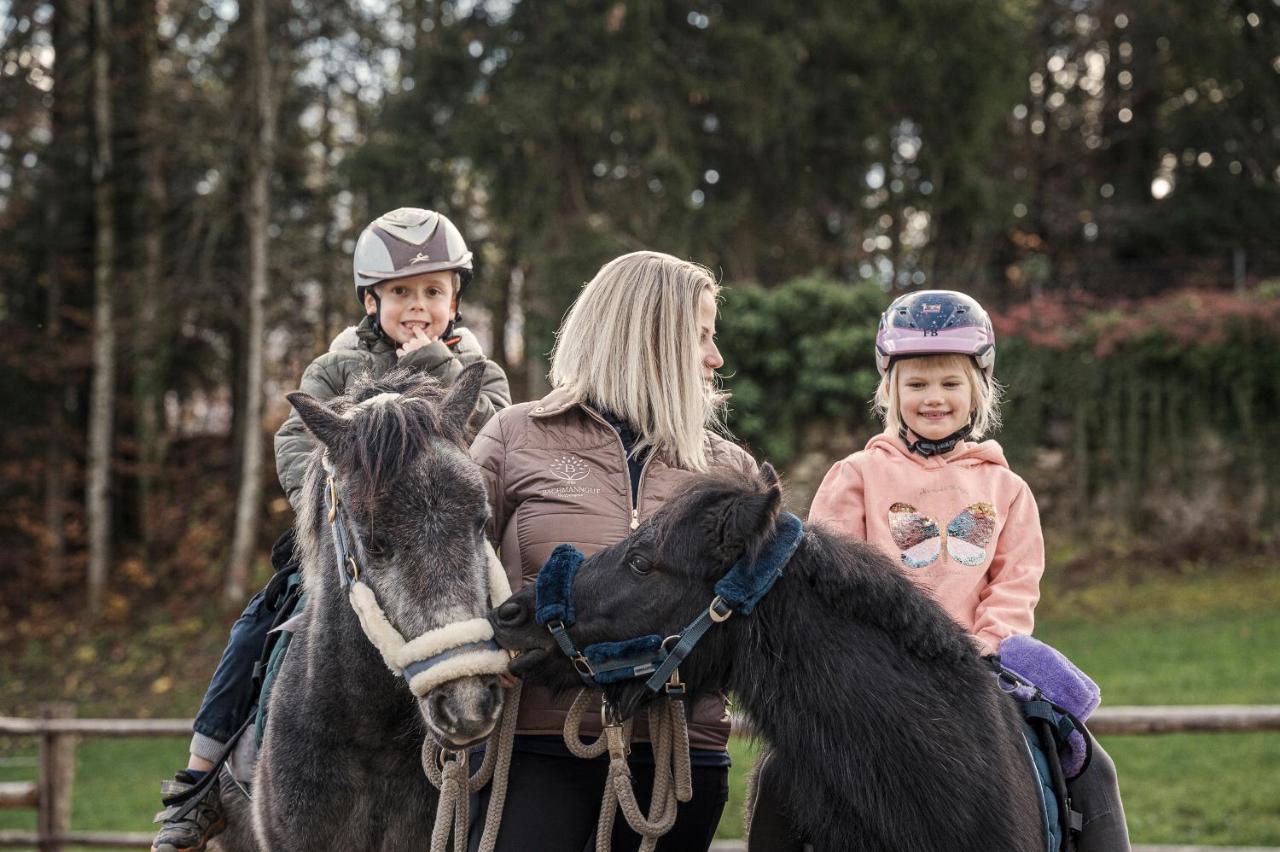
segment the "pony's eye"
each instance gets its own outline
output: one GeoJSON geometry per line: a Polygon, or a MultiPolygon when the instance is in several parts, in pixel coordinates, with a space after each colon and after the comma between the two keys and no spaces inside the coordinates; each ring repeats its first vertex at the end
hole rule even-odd
{"type": "Polygon", "coordinates": [[[652,569],[652,562],[644,556],[636,554],[629,559],[628,566],[631,571],[638,576],[643,576],[649,574],[652,569]]]}
{"type": "Polygon", "coordinates": [[[375,536],[371,536],[365,546],[365,550],[368,555],[375,558],[380,558],[386,555],[388,548],[385,542],[381,537],[375,536]]]}

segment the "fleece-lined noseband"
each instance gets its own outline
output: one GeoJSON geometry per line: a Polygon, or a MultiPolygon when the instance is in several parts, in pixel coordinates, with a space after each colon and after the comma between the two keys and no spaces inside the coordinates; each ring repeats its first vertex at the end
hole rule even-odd
{"type": "Polygon", "coordinates": [[[559,647],[571,661],[585,684],[597,686],[650,675],[645,686],[655,693],[665,688],[670,695],[684,690],[672,676],[711,625],[727,620],[734,613],[748,615],[779,578],[803,536],[803,524],[797,516],[783,511],[777,520],[772,539],[755,560],[742,556],[715,585],[715,595],[709,605],[678,634],[664,638],[654,633],[619,642],[595,643],[578,652],[566,631],[576,620],[572,591],[573,580],[585,556],[571,545],[562,544],[557,547],[539,572],[536,583],[536,622],[547,627],[559,647]]]}
{"type": "MultiPolygon", "coordinates": [[[[326,476],[324,494],[326,510],[334,545],[340,586],[345,591],[366,636],[378,650],[389,669],[406,679],[412,692],[420,698],[440,684],[462,677],[506,672],[510,656],[495,645],[492,626],[487,618],[480,617],[452,623],[426,632],[408,641],[390,622],[371,588],[361,580],[361,572],[352,550],[353,539],[338,495],[334,470],[326,453],[322,460],[326,476]]],[[[489,600],[493,607],[510,597],[510,588],[500,562],[486,538],[484,546],[488,563],[489,600]]]]}

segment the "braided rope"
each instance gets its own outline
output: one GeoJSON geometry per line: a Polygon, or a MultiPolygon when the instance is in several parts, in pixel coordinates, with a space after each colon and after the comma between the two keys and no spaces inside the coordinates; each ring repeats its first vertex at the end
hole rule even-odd
{"type": "MultiPolygon", "coordinates": [[[[654,755],[654,786],[650,799],[649,814],[645,814],[638,804],[626,756],[627,748],[609,748],[608,725],[606,732],[588,744],[581,739],[581,721],[596,692],[583,689],[577,694],[566,717],[564,735],[566,746],[578,758],[593,759],[609,751],[610,761],[596,832],[596,852],[610,852],[613,828],[619,808],[630,827],[642,837],[641,852],[652,852],[662,836],[671,830],[677,817],[679,802],[687,802],[693,797],[687,723],[683,706],[670,698],[649,708],[650,737],[654,755]]],[[[630,719],[611,735],[629,745],[632,729],[630,719]]]]}
{"type": "Polygon", "coordinates": [[[466,852],[469,826],[469,794],[477,792],[492,780],[493,785],[479,852],[494,852],[505,801],[521,690],[521,684],[506,690],[503,709],[497,729],[491,736],[480,766],[474,775],[469,775],[469,752],[446,750],[429,737],[424,740],[421,759],[424,772],[428,779],[440,792],[436,816],[432,834],[431,852],[448,852],[448,840],[452,831],[454,852],[466,852]]]}

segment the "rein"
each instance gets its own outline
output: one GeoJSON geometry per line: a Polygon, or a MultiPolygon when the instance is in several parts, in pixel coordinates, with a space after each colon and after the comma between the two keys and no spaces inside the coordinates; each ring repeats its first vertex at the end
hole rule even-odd
{"type": "Polygon", "coordinates": [[[736,614],[748,615],[777,581],[803,537],[804,527],[798,516],[784,511],[776,521],[773,538],[755,561],[743,555],[715,585],[715,594],[707,608],[677,634],[664,638],[654,633],[618,642],[595,643],[579,651],[566,632],[577,620],[572,595],[572,583],[585,556],[570,544],[559,544],[537,576],[535,620],[547,628],[560,649],[571,661],[586,686],[598,686],[648,676],[645,686],[654,693],[684,694],[676,670],[710,628],[736,614]]]}
{"type": "MultiPolygon", "coordinates": [[[[347,592],[349,601],[367,638],[378,650],[389,669],[406,680],[412,693],[420,698],[439,685],[459,677],[507,673],[510,655],[496,645],[491,623],[483,617],[454,622],[406,641],[386,616],[372,589],[361,580],[361,570],[354,554],[354,539],[338,494],[334,470],[326,454],[321,458],[326,478],[324,489],[326,513],[334,546],[340,587],[347,592]]],[[[488,748],[477,774],[469,775],[469,751],[447,749],[429,736],[424,738],[421,759],[425,776],[440,792],[431,842],[431,852],[445,852],[452,833],[455,852],[466,852],[468,840],[469,794],[494,781],[480,852],[493,852],[503,809],[521,688],[507,688],[501,717],[490,740],[496,739],[496,748],[488,748]]],[[[485,539],[490,606],[497,606],[511,595],[505,572],[489,541],[485,539]]]]}

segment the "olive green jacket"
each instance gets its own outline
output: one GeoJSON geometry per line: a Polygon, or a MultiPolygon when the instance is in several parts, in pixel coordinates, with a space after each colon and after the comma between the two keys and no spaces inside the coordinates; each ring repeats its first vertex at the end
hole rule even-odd
{"type": "MultiPolygon", "coordinates": [[[[475,336],[463,326],[454,327],[458,341],[450,347],[438,340],[397,358],[394,342],[376,335],[367,317],[360,325],[348,328],[334,339],[327,352],[315,359],[303,373],[299,390],[323,402],[346,393],[356,376],[367,370],[380,377],[396,366],[416,369],[448,386],[464,368],[478,361],[486,361],[484,380],[472,424],[479,430],[497,411],[512,403],[507,376],[497,363],[487,360],[475,336]]],[[[308,458],[315,445],[314,439],[294,410],[276,433],[274,443],[277,475],[289,501],[297,512],[308,458]]]]}

